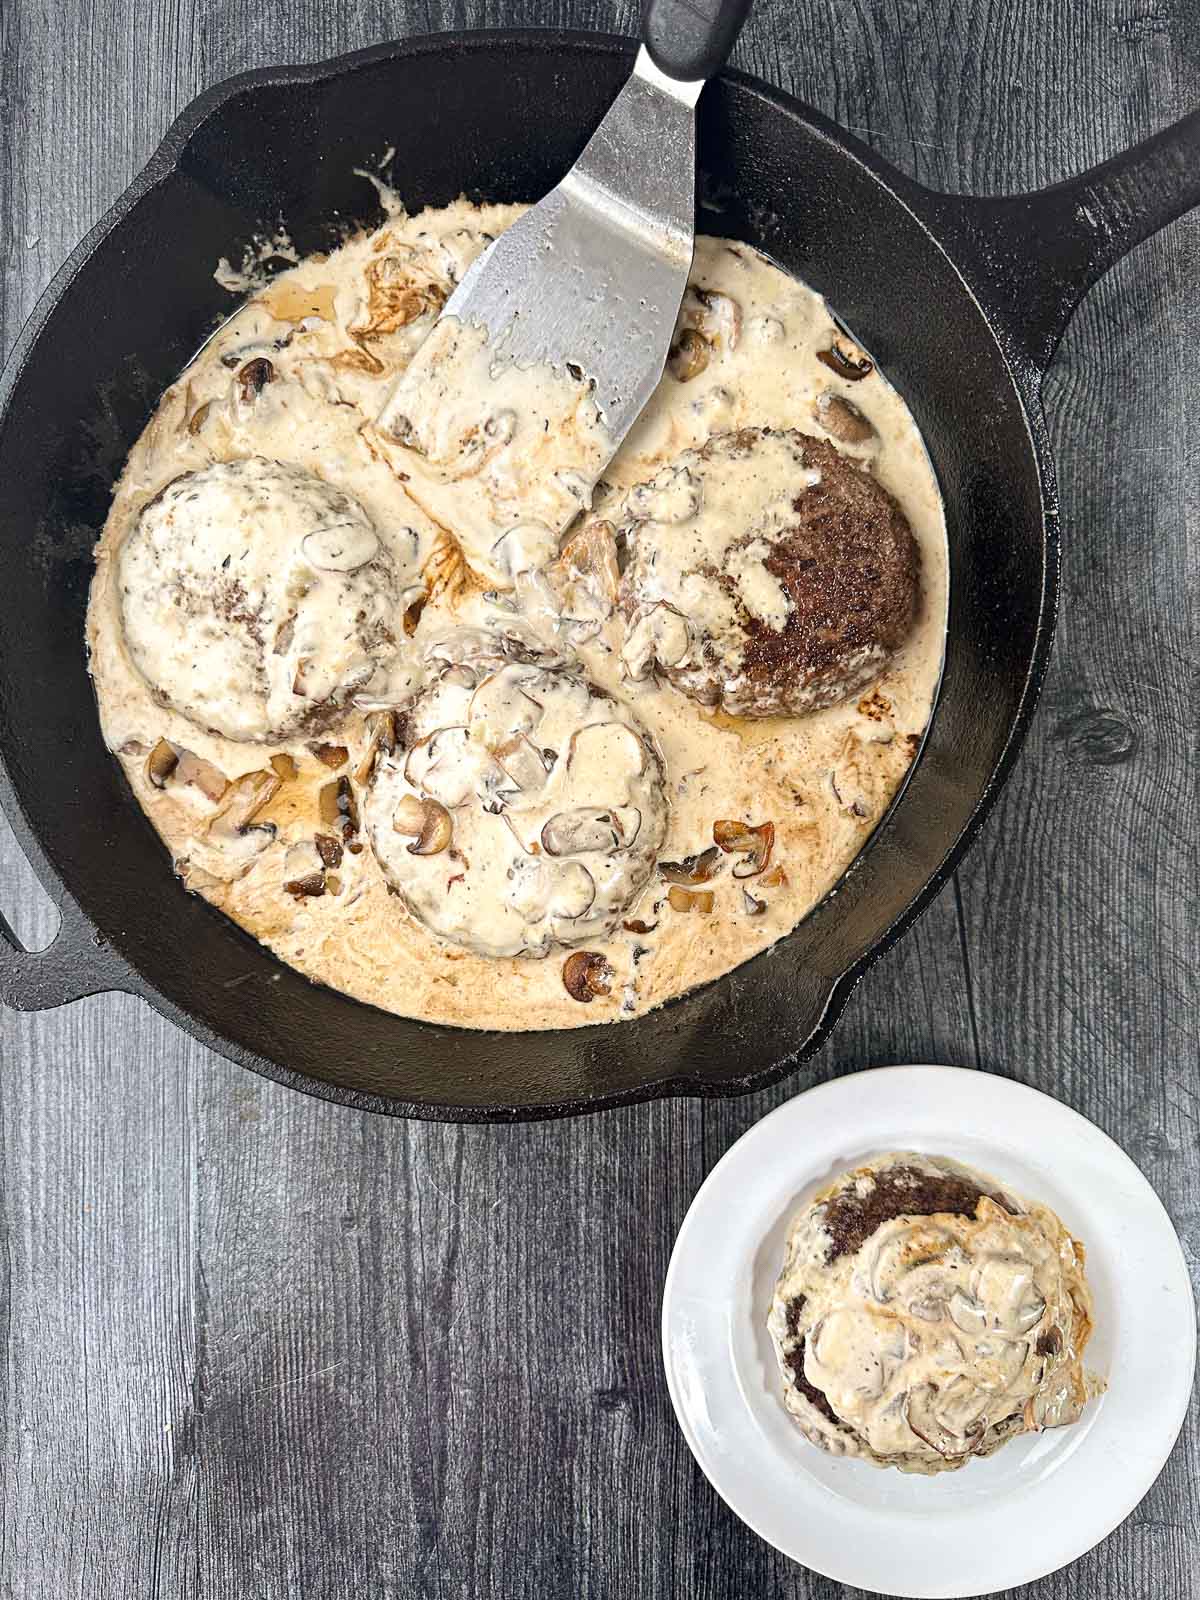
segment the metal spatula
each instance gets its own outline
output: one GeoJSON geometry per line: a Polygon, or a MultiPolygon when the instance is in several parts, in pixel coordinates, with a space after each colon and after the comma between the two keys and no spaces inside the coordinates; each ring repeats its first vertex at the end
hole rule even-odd
{"type": "MultiPolygon", "coordinates": [[[[649,0],[643,19],[644,40],[633,73],[572,169],[555,189],[500,236],[468,270],[441,313],[487,329],[488,345],[521,368],[546,363],[560,370],[577,368],[594,386],[594,396],[614,452],[652,394],[662,374],[693,256],[695,187],[695,105],[705,81],[725,63],[747,14],[752,0],[649,0]]],[[[389,431],[395,408],[390,400],[379,414],[378,427],[389,431]]]]}

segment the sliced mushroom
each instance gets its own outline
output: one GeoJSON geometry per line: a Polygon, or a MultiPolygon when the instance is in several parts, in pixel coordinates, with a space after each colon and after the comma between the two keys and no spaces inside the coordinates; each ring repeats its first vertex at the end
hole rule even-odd
{"type": "Polygon", "coordinates": [[[618,836],[612,813],[598,808],[582,807],[569,811],[559,812],[549,818],[542,828],[540,837],[543,848],[549,856],[562,857],[592,852],[613,850],[618,845],[618,836]]]}
{"type": "Polygon", "coordinates": [[[627,724],[611,721],[590,723],[572,733],[568,743],[566,759],[568,773],[573,780],[586,784],[591,773],[599,781],[611,784],[639,776],[645,769],[648,754],[643,740],[627,724]]]}
{"type": "Polygon", "coordinates": [[[639,808],[631,806],[614,808],[611,814],[617,831],[619,849],[629,849],[635,843],[642,826],[642,813],[639,808]]]}
{"type": "Polygon", "coordinates": [[[179,760],[174,774],[176,783],[195,785],[210,801],[216,803],[222,800],[229,786],[228,780],[223,772],[213,764],[189,750],[183,749],[179,751],[179,760]]]}
{"type": "Polygon", "coordinates": [[[524,734],[519,734],[508,740],[493,752],[495,760],[507,780],[519,791],[527,795],[540,792],[547,782],[548,768],[543,752],[524,734]]]}
{"type": "Polygon", "coordinates": [[[658,923],[648,923],[643,919],[632,919],[623,922],[622,927],[628,932],[641,936],[649,935],[657,929],[658,923]]]}
{"type": "Polygon", "coordinates": [[[731,350],[735,348],[740,337],[742,317],[740,304],[733,298],[720,292],[689,285],[685,293],[681,314],[682,320],[705,336],[711,346],[731,350]]]}
{"type": "Polygon", "coordinates": [[[954,1459],[971,1453],[971,1442],[965,1438],[952,1435],[934,1415],[933,1404],[938,1391],[935,1385],[927,1384],[911,1390],[906,1396],[902,1408],[905,1421],[916,1436],[946,1459],[954,1459]]]}
{"type": "Polygon", "coordinates": [[[742,893],[743,910],[747,916],[755,917],[764,914],[767,908],[767,901],[756,898],[743,888],[742,893]]]}
{"type": "Polygon", "coordinates": [[[708,882],[721,870],[721,851],[714,845],[704,852],[686,857],[679,862],[663,861],[658,863],[658,874],[668,883],[686,886],[694,886],[708,882]]]}
{"type": "Polygon", "coordinates": [[[202,431],[212,406],[212,401],[206,401],[196,408],[189,418],[187,424],[187,431],[190,437],[195,437],[202,431]]]}
{"type": "Polygon", "coordinates": [[[349,754],[348,750],[345,746],[323,743],[309,744],[309,749],[318,761],[332,770],[336,770],[346,764],[349,754]]]}
{"type": "Polygon", "coordinates": [[[1012,1320],[1012,1325],[1018,1333],[1025,1333],[1030,1331],[1040,1320],[1046,1310],[1045,1302],[1038,1296],[1019,1305],[1012,1320]]]}
{"type": "Polygon", "coordinates": [[[310,565],[318,570],[336,573],[349,573],[357,570],[372,560],[378,552],[380,543],[377,535],[360,514],[329,525],[307,534],[301,543],[301,552],[310,565]]]}
{"type": "Polygon", "coordinates": [[[166,740],[160,738],[148,754],[145,769],[147,779],[156,789],[164,790],[168,780],[176,770],[179,760],[179,751],[166,740]]]}
{"type": "Polygon", "coordinates": [[[247,362],[239,371],[237,377],[238,392],[243,402],[249,404],[253,402],[267,385],[274,380],[275,373],[273,365],[266,357],[258,357],[247,362]]]}
{"type": "Polygon", "coordinates": [[[566,541],[558,558],[566,576],[584,580],[593,592],[609,606],[615,603],[620,583],[620,576],[613,524],[602,520],[589,523],[566,541]]]}
{"type": "Polygon", "coordinates": [[[414,842],[407,847],[409,853],[419,856],[429,856],[439,854],[450,846],[453,835],[453,825],[449,812],[435,800],[425,800],[425,814],[422,827],[414,842]]]}
{"type": "Polygon", "coordinates": [[[683,329],[669,352],[667,367],[673,377],[680,383],[686,383],[703,373],[709,362],[711,348],[704,336],[698,329],[688,327],[683,329]]]}
{"type": "Polygon", "coordinates": [[[402,835],[416,837],[424,826],[426,813],[425,802],[420,796],[413,794],[405,794],[400,799],[393,814],[393,830],[402,835]]]}
{"type": "Polygon", "coordinates": [[[349,778],[342,776],[322,786],[318,799],[320,819],[329,827],[339,827],[344,841],[358,832],[359,826],[358,807],[349,778]]]}
{"type": "Polygon", "coordinates": [[[813,415],[824,430],[839,441],[850,444],[860,444],[875,436],[877,430],[859,408],[850,401],[828,389],[819,395],[813,407],[813,415]]]}
{"type": "Polygon", "coordinates": [[[755,877],[764,872],[769,863],[774,845],[775,829],[772,822],[755,825],[729,820],[718,820],[713,827],[714,842],[725,853],[744,855],[745,859],[734,866],[733,877],[740,879],[755,877]]]}
{"type": "Polygon", "coordinates": [[[275,838],[276,830],[273,824],[253,821],[280,789],[280,779],[272,772],[259,770],[244,774],[227,786],[220,808],[208,824],[207,837],[216,845],[256,854],[275,838]]]}
{"type": "Polygon", "coordinates": [[[436,801],[409,794],[401,798],[393,814],[393,829],[398,833],[414,838],[414,843],[408,846],[409,853],[420,855],[439,854],[450,846],[453,834],[453,827],[449,812],[436,801]]]}
{"type": "Polygon", "coordinates": [[[668,669],[681,665],[691,650],[691,631],[687,620],[673,608],[663,603],[657,603],[640,613],[631,625],[621,650],[621,660],[626,671],[634,680],[643,678],[655,662],[668,669]]]}
{"type": "Polygon", "coordinates": [[[674,911],[685,914],[695,911],[704,916],[712,912],[714,901],[714,892],[710,890],[706,891],[695,891],[686,889],[677,885],[672,885],[668,891],[668,901],[674,911]]]}
{"type": "Polygon", "coordinates": [[[340,865],[343,858],[343,843],[334,836],[317,833],[314,837],[314,845],[323,866],[329,868],[334,868],[340,865]]]}
{"type": "Polygon", "coordinates": [[[304,842],[291,845],[284,858],[284,890],[296,898],[316,897],[324,894],[326,888],[324,864],[315,844],[304,842]]]}
{"type": "Polygon", "coordinates": [[[563,966],[563,983],[571,997],[581,1003],[589,1003],[597,996],[608,996],[611,992],[610,984],[614,971],[605,957],[597,952],[576,951],[567,958],[563,966]]]}
{"type": "Polygon", "coordinates": [[[412,787],[419,789],[446,807],[454,808],[464,803],[474,791],[481,756],[486,754],[473,745],[468,728],[462,724],[441,728],[414,744],[407,754],[404,771],[406,779],[412,787]]]}
{"type": "Polygon", "coordinates": [[[423,585],[414,585],[405,589],[401,597],[401,613],[402,629],[406,637],[412,637],[415,633],[428,599],[428,592],[423,585]]]}
{"type": "Polygon", "coordinates": [[[1063,1345],[1063,1339],[1062,1332],[1056,1325],[1040,1334],[1035,1345],[1035,1352],[1038,1356],[1053,1358],[1061,1352],[1063,1345]]]}
{"type": "Polygon", "coordinates": [[[298,775],[298,770],[295,760],[289,753],[278,753],[270,757],[270,765],[278,777],[283,781],[293,781],[298,775]]]}
{"type": "Polygon", "coordinates": [[[594,902],[596,889],[594,878],[582,864],[576,861],[566,861],[558,867],[551,889],[548,908],[551,915],[566,919],[577,919],[587,914],[594,902]]]}
{"type": "Polygon", "coordinates": [[[867,378],[874,369],[874,364],[862,349],[842,334],[832,340],[829,348],[817,351],[817,359],[825,365],[838,376],[848,381],[855,382],[867,378]]]}
{"type": "Polygon", "coordinates": [[[528,682],[528,672],[517,666],[506,666],[484,678],[473,694],[468,713],[471,723],[482,722],[489,742],[500,743],[510,736],[519,733],[533,733],[543,717],[543,705],[525,690],[524,684],[528,682]]]}
{"type": "Polygon", "coordinates": [[[986,1332],[988,1319],[985,1307],[957,1288],[950,1298],[948,1308],[950,1319],[961,1331],[973,1335],[981,1335],[986,1332]]]}
{"type": "Polygon", "coordinates": [[[390,709],[370,712],[365,719],[367,735],[367,746],[354,774],[355,780],[364,785],[369,782],[380,754],[392,754],[397,746],[397,721],[395,712],[390,709]]]}

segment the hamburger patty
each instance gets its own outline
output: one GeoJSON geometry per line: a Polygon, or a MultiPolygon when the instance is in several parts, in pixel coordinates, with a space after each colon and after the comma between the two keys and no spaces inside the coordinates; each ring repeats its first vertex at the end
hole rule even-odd
{"type": "Polygon", "coordinates": [[[1091,1328],[1091,1301],[1083,1274],[1083,1251],[1048,1207],[1015,1198],[987,1176],[942,1157],[897,1151],[842,1174],[796,1216],[768,1321],[784,1380],[785,1404],[809,1439],[835,1454],[850,1454],[907,1471],[932,1472],[960,1467],[970,1457],[989,1454],[1016,1434],[1075,1421],[1093,1390],[1080,1362],[1091,1328]]]}
{"type": "Polygon", "coordinates": [[[744,716],[797,715],[844,700],[874,681],[906,638],[915,620],[920,594],[919,555],[910,527],[895,498],[868,473],[829,444],[795,430],[745,429],[716,436],[626,495],[616,522],[630,553],[621,599],[631,629],[623,660],[635,678],[655,668],[679,689],[702,703],[744,716]]]}
{"type": "Polygon", "coordinates": [[[256,456],[208,466],[177,478],[144,506],[119,555],[121,617],[126,649],[156,698],[204,728],[237,741],[264,741],[319,727],[396,654],[402,604],[397,572],[365,509],[354,497],[302,468],[256,456]]]}

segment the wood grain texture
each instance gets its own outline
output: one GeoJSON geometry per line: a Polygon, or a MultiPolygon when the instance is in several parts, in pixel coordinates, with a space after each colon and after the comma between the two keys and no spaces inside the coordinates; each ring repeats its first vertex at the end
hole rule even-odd
{"type": "MultiPolygon", "coordinates": [[[[1056,654],[1026,753],[959,879],[861,984],[831,1045],[788,1085],[742,1102],[656,1104],[566,1124],[474,1130],[392,1123],[304,1100],[206,1053],[132,1000],[106,996],[36,1019],[0,1013],[0,1336],[0,1595],[17,1600],[244,1600],[514,1600],[825,1599],[852,1593],[786,1562],[733,1519],[694,1467],[671,1416],[658,1358],[658,1297],[674,1233],[701,1178],[736,1136],[797,1088],[876,1062],[934,1059],[999,1071],[1060,1095],[1128,1148],[1163,1197],[1200,1279],[1200,1099],[1197,1091],[1195,630],[1200,519],[1200,385],[1190,335],[1200,317],[1200,217],[1190,217],[1144,247],[1095,290],[1074,322],[1046,387],[1064,510],[1065,580],[1056,654]]],[[[1113,152],[1200,102],[1200,6],[1178,0],[758,0],[735,61],[820,107],[927,184],[997,193],[1049,182],[1113,152]]],[[[0,1],[0,333],[5,351],[59,263],[148,157],[172,117],[198,90],[243,67],[321,57],[406,32],[523,22],[634,31],[638,6],[601,0],[147,0],[0,1]]],[[[1200,1446],[1195,1412],[1163,1475],[1126,1525],[1074,1568],[1020,1591],[1032,1600],[1193,1600],[1200,1591],[1200,1446]]],[[[54,922],[7,836],[0,850],[0,903],[33,941],[48,939],[54,922]]]]}

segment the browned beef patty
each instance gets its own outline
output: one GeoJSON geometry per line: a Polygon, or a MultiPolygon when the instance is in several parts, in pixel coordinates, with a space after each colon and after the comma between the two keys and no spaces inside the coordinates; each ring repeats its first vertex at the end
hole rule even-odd
{"type": "Polygon", "coordinates": [[[843,700],[875,681],[912,629],[920,597],[920,561],[915,539],[898,501],[866,470],[840,454],[833,445],[795,430],[745,429],[714,437],[678,464],[697,485],[698,507],[692,519],[661,525],[652,519],[638,521],[635,511],[653,496],[654,482],[626,497],[635,514],[624,523],[631,556],[622,588],[625,611],[633,623],[651,607],[664,605],[689,620],[692,648],[682,660],[658,660],[659,670],[683,692],[704,703],[742,716],[798,715],[843,700]],[[786,619],[756,614],[745,577],[747,551],[777,585],[786,603],[786,619]],[[728,540],[720,561],[702,560],[690,567],[662,555],[666,540],[712,550],[713,536],[702,520],[720,514],[728,540]],[[709,482],[741,472],[747,487],[733,514],[742,525],[729,526],[730,511],[713,512],[709,482]],[[695,584],[701,579],[723,592],[727,617],[717,635],[699,619],[695,584]],[[768,493],[779,488],[781,475],[790,507],[780,528],[777,503],[768,507],[768,493]],[[685,582],[671,593],[677,567],[685,566],[685,582]],[[748,469],[761,458],[765,471],[752,475],[748,469]]]}

